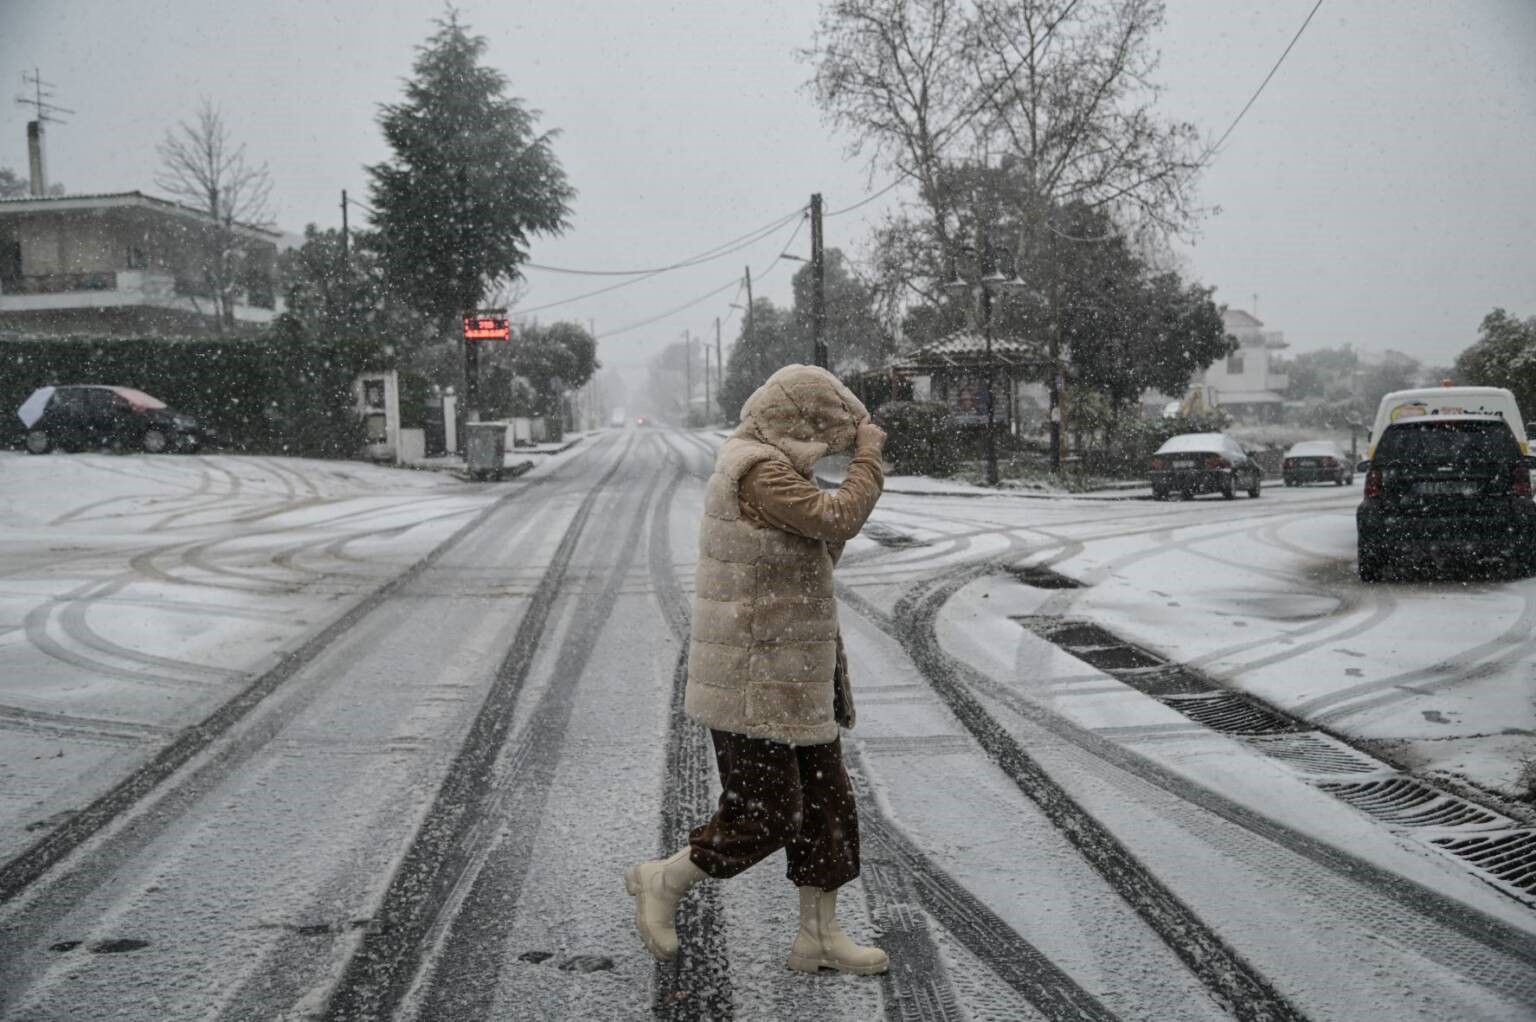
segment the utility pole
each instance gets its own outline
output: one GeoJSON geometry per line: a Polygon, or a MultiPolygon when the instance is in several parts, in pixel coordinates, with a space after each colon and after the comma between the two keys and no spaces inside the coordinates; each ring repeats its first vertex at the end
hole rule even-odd
{"type": "Polygon", "coordinates": [[[704,356],[704,384],[705,396],[704,417],[706,426],[711,418],[710,393],[710,350],[706,342],[703,346],[704,356]]]}
{"type": "Polygon", "coordinates": [[[686,388],[684,406],[684,425],[687,426],[691,411],[692,385],[692,348],[691,333],[685,329],[685,362],[686,388]]]}
{"type": "Polygon", "coordinates": [[[721,344],[721,323],[720,318],[716,316],[715,321],[716,382],[716,394],[723,393],[723,362],[721,344]]]}
{"type": "Polygon", "coordinates": [[[763,372],[762,353],[756,348],[753,333],[753,310],[752,279],[749,264],[745,269],[745,283],[747,295],[747,303],[745,319],[745,338],[750,350],[753,354],[754,362],[758,371],[757,375],[765,377],[767,375],[763,372]]]}
{"type": "Polygon", "coordinates": [[[825,265],[823,241],[823,205],[821,193],[811,195],[810,211],[811,223],[811,257],[813,277],[812,309],[813,363],[819,367],[828,368],[828,355],[825,334],[825,310],[824,287],[825,265]]]}
{"type": "Polygon", "coordinates": [[[341,257],[343,269],[348,268],[349,256],[348,198],[346,189],[341,190],[341,257]]]}

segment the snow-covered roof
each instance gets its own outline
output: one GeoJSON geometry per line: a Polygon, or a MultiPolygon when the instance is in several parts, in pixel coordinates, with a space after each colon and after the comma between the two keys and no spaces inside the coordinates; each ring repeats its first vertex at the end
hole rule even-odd
{"type": "MultiPolygon", "coordinates": [[[[36,197],[29,196],[0,199],[0,215],[12,215],[31,212],[60,212],[93,210],[109,208],[147,208],[206,221],[209,217],[205,212],[175,201],[148,195],[138,191],[105,193],[36,197]]],[[[278,240],[283,233],[276,230],[238,222],[235,227],[240,231],[261,236],[265,240],[278,240]]]]}
{"type": "Polygon", "coordinates": [[[1284,399],[1279,395],[1271,391],[1263,390],[1249,390],[1243,391],[1217,390],[1217,399],[1220,404],[1264,404],[1283,403],[1284,399]]]}
{"type": "Polygon", "coordinates": [[[1337,443],[1330,441],[1304,441],[1293,445],[1286,453],[1286,457],[1328,456],[1337,457],[1341,456],[1343,452],[1337,443]]]}
{"type": "Polygon", "coordinates": [[[1156,453],[1202,452],[1224,450],[1230,446],[1231,441],[1222,433],[1191,433],[1175,436],[1164,442],[1156,453]]]}
{"type": "MultiPolygon", "coordinates": [[[[986,362],[986,339],[980,332],[962,329],[896,358],[895,368],[903,369],[959,367],[977,367],[986,362]]],[[[1043,359],[1038,347],[1014,336],[994,336],[992,340],[992,359],[999,367],[1029,367],[1038,365],[1043,359]]]]}

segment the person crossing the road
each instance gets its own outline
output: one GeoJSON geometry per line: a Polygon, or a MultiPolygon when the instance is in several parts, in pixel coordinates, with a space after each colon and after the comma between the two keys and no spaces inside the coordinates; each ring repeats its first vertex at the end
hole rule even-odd
{"type": "Polygon", "coordinates": [[[716,813],[691,833],[688,845],[667,858],[631,865],[625,872],[626,889],[636,900],[636,924],[645,947],[659,961],[671,960],[679,950],[674,918],[680,898],[698,881],[732,877],[783,847],[789,879],[799,889],[800,925],[787,958],[790,969],[813,972],[826,968],[862,975],[882,974],[889,966],[884,950],[857,945],[841,930],[836,918],[837,889],[859,875],[859,838],[854,794],[842,758],[839,728],[854,726],[853,698],[837,619],[832,574],[844,544],[859,533],[883,490],[883,431],[873,424],[861,401],[828,370],[794,364],[776,371],[743,405],[740,425],[721,447],[705,494],[684,712],[711,731],[723,790],[716,813]],[[853,450],[843,486],[824,492],[811,479],[812,467],[822,456],[853,450]]]}

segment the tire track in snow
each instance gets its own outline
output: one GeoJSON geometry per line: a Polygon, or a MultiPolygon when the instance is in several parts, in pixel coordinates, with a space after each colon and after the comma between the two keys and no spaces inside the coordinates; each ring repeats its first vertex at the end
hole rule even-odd
{"type": "Polygon", "coordinates": [[[985,565],[952,572],[940,582],[915,586],[898,602],[894,615],[880,613],[859,597],[849,601],[879,627],[898,640],[945,703],[1005,773],[1179,957],[1219,1003],[1242,1022],[1299,1022],[1305,1017],[1259,973],[1156,878],[1125,846],[1069,796],[987,712],[957,676],[963,673],[940,649],[934,624],[939,608],[963,585],[994,569],[985,565]]]}
{"type": "MultiPolygon", "coordinates": [[[[0,866],[0,907],[18,898],[80,846],[130,812],[196,756],[208,750],[274,692],[378,606],[407,587],[498,510],[525,492],[526,487],[511,489],[408,568],[367,595],[267,671],[255,677],[201,721],[182,730],[171,742],[57,827],[0,866]]],[[[202,767],[184,781],[188,799],[215,782],[215,777],[243,762],[268,736],[255,738],[256,746],[231,750],[228,762],[222,757],[202,767]]],[[[100,865],[79,868],[61,881],[70,889],[56,900],[77,899],[102,879],[100,865]]],[[[131,840],[143,842],[173,822],[174,811],[141,823],[131,840]]],[[[156,555],[175,549],[179,545],[156,548],[156,555]]]]}
{"type": "Polygon", "coordinates": [[[536,657],[560,587],[595,504],[634,447],[632,440],[587,494],[576,511],[527,609],[487,696],[415,836],[401,860],[381,902],[375,930],[362,935],[322,1013],[325,1020],[366,1022],[391,1016],[400,1003],[421,964],[429,934],[467,866],[478,829],[484,825],[486,804],[493,795],[496,763],[514,719],[518,696],[536,657]]]}
{"type": "MultiPolygon", "coordinates": [[[[671,693],[659,841],[661,855],[670,854],[687,844],[692,826],[709,818],[714,809],[712,787],[712,744],[704,728],[687,719],[682,711],[687,678],[690,607],[674,572],[670,533],[670,510],[685,474],[702,478],[690,468],[687,455],[666,444],[678,459],[678,466],[652,515],[648,562],[653,590],[664,618],[679,646],[671,693]]],[[[720,887],[714,883],[694,884],[680,905],[677,918],[679,952],[672,962],[655,964],[653,1011],[658,1018],[679,1022],[698,1020],[729,1020],[735,1016],[720,887]]]]}
{"type": "MultiPolygon", "coordinates": [[[[577,610],[554,661],[552,677],[509,751],[501,748],[493,779],[486,783],[495,793],[475,812],[476,820],[465,842],[466,867],[442,914],[452,916],[433,927],[441,940],[423,941],[422,988],[415,1017],[428,1022],[441,1019],[476,1020],[494,1018],[500,979],[509,964],[506,955],[507,942],[565,742],[578,687],[601,630],[609,618],[642,542],[643,527],[660,479],[653,475],[642,497],[630,507],[627,494],[617,495],[633,519],[620,541],[616,561],[592,599],[576,599],[577,610]]],[[[443,867],[426,859],[431,869],[441,871],[443,867]]]]}
{"type": "MultiPolygon", "coordinates": [[[[892,616],[852,592],[838,594],[868,620],[908,650],[926,678],[947,698],[953,692],[967,708],[966,727],[973,721],[1003,749],[1016,748],[1018,758],[1028,756],[966,688],[978,691],[1093,758],[1117,768],[1119,785],[1145,782],[1189,805],[1191,829],[1212,831],[1206,815],[1231,823],[1323,871],[1311,882],[1330,897],[1344,897],[1360,886],[1381,900],[1360,906],[1384,926],[1395,926],[1391,936],[1432,960],[1502,994],[1536,1006],[1536,947],[1524,932],[1478,910],[1265,815],[1185,777],[1127,747],[1078,726],[943,651],[936,634],[935,620],[944,603],[961,587],[1000,567],[981,565],[955,571],[911,589],[892,616]],[[1423,932],[1425,920],[1445,929],[1436,935],[1423,932]]],[[[1295,870],[1295,861],[1256,846],[1252,854],[1270,857],[1276,870],[1295,870]]]]}

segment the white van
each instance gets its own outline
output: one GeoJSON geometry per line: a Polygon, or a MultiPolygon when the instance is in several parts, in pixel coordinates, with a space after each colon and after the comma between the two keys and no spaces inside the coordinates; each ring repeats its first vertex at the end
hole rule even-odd
{"type": "Polygon", "coordinates": [[[1368,461],[1373,458],[1376,445],[1386,427],[1403,418],[1431,415],[1454,415],[1469,414],[1498,416],[1508,424],[1524,455],[1530,455],[1530,449],[1525,424],[1512,392],[1504,388],[1464,386],[1443,386],[1390,392],[1380,401],[1365,456],[1368,461]]]}

